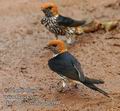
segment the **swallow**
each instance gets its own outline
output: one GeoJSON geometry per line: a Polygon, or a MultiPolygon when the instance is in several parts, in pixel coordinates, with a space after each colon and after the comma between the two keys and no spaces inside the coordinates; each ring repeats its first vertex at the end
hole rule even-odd
{"type": "Polygon", "coordinates": [[[78,27],[81,26],[85,25],[86,21],[84,20],[75,20],[72,18],[63,16],[60,14],[59,13],[58,8],[56,4],[47,2],[48,3],[42,3],[41,5],[41,9],[45,16],[41,19],[41,24],[45,26],[47,30],[48,30],[55,35],[56,39],[58,39],[58,36],[63,36],[67,38],[67,43],[70,44],[72,43],[72,38],[74,35],[78,35],[80,33],[76,32],[78,31],[78,27]]]}
{"type": "Polygon", "coordinates": [[[104,82],[105,81],[101,80],[90,78],[86,76],[85,75],[81,67],[81,65],[79,61],[70,53],[68,51],[65,44],[62,40],[58,40],[54,39],[56,40],[52,40],[47,44],[48,45],[44,48],[47,49],[53,52],[54,56],[48,61],[48,65],[51,70],[55,72],[62,78],[63,84],[63,88],[67,87],[66,86],[66,80],[71,80],[72,82],[81,83],[85,85],[87,87],[95,91],[99,91],[97,92],[101,93],[106,96],[109,97],[108,93],[97,87],[95,84],[103,84],[104,82]]]}

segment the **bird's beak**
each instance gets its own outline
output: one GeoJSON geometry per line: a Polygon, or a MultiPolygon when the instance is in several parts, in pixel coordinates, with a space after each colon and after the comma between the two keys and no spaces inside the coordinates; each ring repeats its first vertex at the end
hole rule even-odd
{"type": "Polygon", "coordinates": [[[42,11],[45,9],[41,8],[41,12],[42,11]]]}
{"type": "Polygon", "coordinates": [[[51,48],[47,45],[48,46],[46,46],[42,49],[47,49],[47,50],[51,48]]]}
{"type": "Polygon", "coordinates": [[[41,12],[42,10],[45,14],[46,13],[46,9],[41,9],[41,12]]]}
{"type": "Polygon", "coordinates": [[[41,7],[41,11],[43,11],[45,9],[41,7]]]}

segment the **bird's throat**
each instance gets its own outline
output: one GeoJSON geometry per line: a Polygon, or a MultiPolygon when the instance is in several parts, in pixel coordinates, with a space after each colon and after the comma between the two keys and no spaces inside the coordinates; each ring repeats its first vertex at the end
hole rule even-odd
{"type": "Polygon", "coordinates": [[[67,51],[67,49],[64,49],[63,51],[62,49],[60,53],[53,54],[53,57],[55,57],[67,51]]]}

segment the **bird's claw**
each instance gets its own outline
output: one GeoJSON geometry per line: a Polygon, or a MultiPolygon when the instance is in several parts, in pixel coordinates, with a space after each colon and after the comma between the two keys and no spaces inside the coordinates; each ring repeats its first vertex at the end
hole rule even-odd
{"type": "Polygon", "coordinates": [[[69,90],[69,88],[63,81],[63,84],[60,80],[60,83],[59,81],[57,85],[58,85],[57,91],[61,93],[63,93],[69,90]]]}
{"type": "Polygon", "coordinates": [[[77,84],[74,84],[74,88],[77,89],[79,88],[79,84],[75,83],[77,84]]]}
{"type": "Polygon", "coordinates": [[[58,92],[63,93],[67,91],[67,89],[63,87],[59,87],[57,90],[58,92]]]}

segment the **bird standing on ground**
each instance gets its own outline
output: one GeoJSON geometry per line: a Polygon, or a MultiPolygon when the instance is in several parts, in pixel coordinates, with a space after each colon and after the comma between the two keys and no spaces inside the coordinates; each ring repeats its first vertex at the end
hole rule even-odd
{"type": "Polygon", "coordinates": [[[46,45],[45,49],[49,49],[50,50],[54,53],[54,57],[49,60],[48,63],[49,66],[51,70],[52,70],[62,77],[63,81],[63,88],[67,87],[66,86],[66,81],[68,80],[69,82],[69,80],[73,82],[77,82],[81,83],[80,82],[86,86],[91,89],[99,92],[109,97],[107,93],[101,89],[95,86],[94,84],[103,84],[104,82],[105,81],[90,78],[86,77],[83,72],[81,68],[81,66],[77,59],[67,51],[67,49],[63,41],[59,40],[51,40],[47,46],[46,45]]]}
{"type": "Polygon", "coordinates": [[[80,34],[76,31],[78,31],[78,27],[83,25],[87,22],[84,20],[75,20],[71,18],[60,15],[58,11],[58,7],[53,3],[45,3],[41,4],[41,9],[45,15],[46,16],[42,18],[41,23],[42,24],[51,32],[54,33],[55,37],[58,39],[59,34],[61,36],[66,36],[67,40],[67,43],[71,43],[72,42],[71,38],[73,35],[77,35],[80,34]]]}

